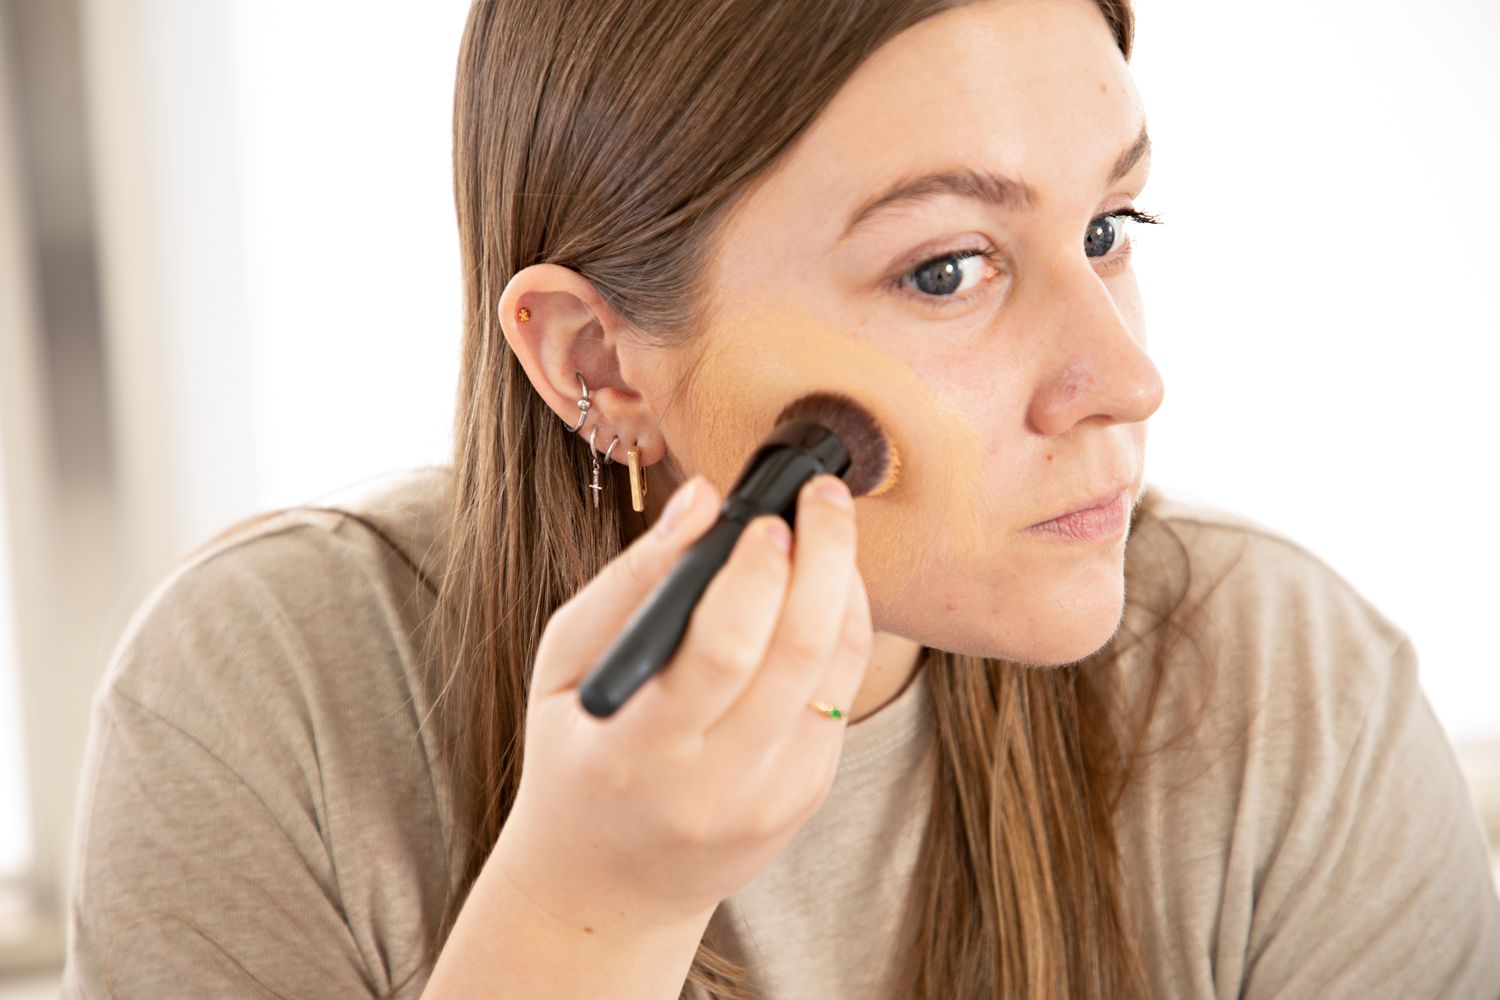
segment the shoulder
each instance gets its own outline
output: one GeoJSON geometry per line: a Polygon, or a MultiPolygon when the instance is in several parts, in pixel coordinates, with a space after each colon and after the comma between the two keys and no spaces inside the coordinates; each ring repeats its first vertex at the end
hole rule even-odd
{"type": "Polygon", "coordinates": [[[1324,993],[1347,996],[1428,996],[1439,982],[1444,996],[1485,996],[1500,972],[1500,902],[1493,891],[1482,833],[1451,747],[1420,686],[1418,654],[1409,636],[1310,547],[1237,512],[1157,494],[1143,502],[1127,554],[1130,604],[1119,635],[1118,682],[1132,717],[1150,721],[1135,748],[1141,768],[1123,797],[1119,832],[1159,985],[1167,995],[1208,994],[1226,983],[1243,984],[1245,997],[1324,993]],[[1399,941],[1403,947],[1371,949],[1376,940],[1399,941]]]}
{"type": "Polygon", "coordinates": [[[438,564],[445,504],[442,475],[420,471],[375,480],[308,505],[242,523],[183,560],[141,603],[117,643],[94,695],[80,794],[69,940],[69,989],[130,983],[129,995],[225,994],[224,956],[253,978],[265,974],[295,995],[362,995],[421,961],[420,947],[437,927],[458,870],[447,841],[470,824],[455,808],[441,739],[426,724],[437,683],[422,658],[421,630],[431,604],[420,578],[438,564]],[[190,934],[176,926],[176,914],[194,914],[190,934]]]}
{"type": "Polygon", "coordinates": [[[1419,694],[1416,652],[1407,633],[1303,540],[1292,538],[1243,513],[1201,501],[1186,500],[1152,487],[1142,499],[1126,553],[1127,602],[1113,647],[1118,654],[1103,678],[1115,688],[1117,720],[1139,751],[1144,781],[1161,789],[1192,790],[1191,801],[1225,824],[1253,810],[1269,831],[1283,827],[1299,799],[1329,795],[1374,706],[1419,694]]]}
{"type": "MultiPolygon", "coordinates": [[[[1184,555],[1196,579],[1187,582],[1188,599],[1207,601],[1217,613],[1213,621],[1226,627],[1223,637],[1254,644],[1295,645],[1298,638],[1312,641],[1338,639],[1375,647],[1375,652],[1391,653],[1409,637],[1348,580],[1315,551],[1315,541],[1292,538],[1243,513],[1201,501],[1183,499],[1152,487],[1143,499],[1138,537],[1132,537],[1130,557],[1140,557],[1151,568],[1160,568],[1184,555]],[[1272,624],[1285,627],[1272,635],[1267,627],[1272,624]]],[[[1174,569],[1166,572],[1177,583],[1174,569]]]]}
{"type": "Polygon", "coordinates": [[[359,704],[410,696],[425,685],[419,661],[421,630],[433,600],[433,583],[440,569],[448,480],[444,466],[385,474],[299,507],[270,512],[236,525],[183,559],[140,603],[119,637],[94,697],[125,697],[196,736],[235,726],[254,708],[317,701],[344,714],[359,711],[359,704]]]}
{"type": "Polygon", "coordinates": [[[1244,721],[1257,712],[1322,711],[1348,741],[1373,697],[1395,680],[1391,673],[1402,660],[1415,660],[1409,635],[1304,540],[1292,538],[1238,511],[1149,488],[1143,496],[1127,550],[1127,602],[1117,639],[1125,659],[1141,668],[1146,660],[1159,659],[1178,674],[1175,684],[1206,689],[1205,699],[1244,721]]]}

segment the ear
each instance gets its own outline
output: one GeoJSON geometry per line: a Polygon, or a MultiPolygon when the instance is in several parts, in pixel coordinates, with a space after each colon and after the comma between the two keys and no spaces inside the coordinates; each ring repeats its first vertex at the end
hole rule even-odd
{"type": "MultiPolygon", "coordinates": [[[[619,440],[610,454],[611,461],[626,465],[628,449],[639,446],[642,466],[653,466],[667,456],[667,445],[652,400],[660,399],[667,383],[644,385],[627,382],[626,371],[636,380],[667,375],[664,365],[622,364],[622,356],[629,353],[632,361],[640,350],[623,337],[629,332],[625,323],[586,278],[571,269],[557,264],[537,264],[522,269],[510,279],[498,303],[498,319],[510,346],[539,395],[569,429],[579,423],[580,373],[587,387],[590,404],[578,433],[586,448],[590,434],[596,427],[595,446],[601,457],[617,436],[619,440]],[[524,323],[519,318],[523,307],[530,316],[524,323]]],[[[672,493],[681,477],[672,470],[660,468],[649,478],[647,516],[672,493]]]]}

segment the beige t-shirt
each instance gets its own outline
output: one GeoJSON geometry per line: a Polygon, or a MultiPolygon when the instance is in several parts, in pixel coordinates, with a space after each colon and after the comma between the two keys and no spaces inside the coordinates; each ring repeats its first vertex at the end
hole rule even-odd
{"type": "MultiPolygon", "coordinates": [[[[64,997],[160,998],[235,995],[236,966],[289,997],[378,997],[415,967],[458,865],[443,849],[457,816],[432,728],[419,728],[436,693],[432,673],[418,661],[417,637],[433,601],[406,557],[435,577],[442,564],[437,532],[448,497],[448,470],[430,467],[379,478],[324,501],[373,520],[407,555],[394,552],[364,525],[333,513],[284,513],[189,559],[154,591],[128,624],[94,697],[75,845],[64,997]]],[[[1194,600],[1243,549],[1233,573],[1207,597],[1208,644],[1183,650],[1207,693],[1207,747],[1164,749],[1126,797],[1118,823],[1123,865],[1158,997],[1169,998],[1446,998],[1500,998],[1500,909],[1477,816],[1449,744],[1420,687],[1412,643],[1339,575],[1298,544],[1223,510],[1158,497],[1156,508],[1188,546],[1194,600]]],[[[827,800],[763,874],[725,901],[712,917],[769,1000],[879,998],[930,800],[933,725],[926,668],[880,710],[848,727],[837,777],[827,800]]],[[[1133,568],[1173,573],[1166,533],[1142,527],[1129,540],[1133,568]]],[[[1139,709],[1149,641],[1124,656],[1116,679],[1123,718],[1139,709]]],[[[1195,696],[1169,688],[1151,732],[1165,742],[1201,705],[1195,696]]],[[[1146,612],[1128,600],[1123,630],[1145,633],[1146,612]]],[[[399,995],[417,998],[428,975],[422,969],[399,995]]]]}

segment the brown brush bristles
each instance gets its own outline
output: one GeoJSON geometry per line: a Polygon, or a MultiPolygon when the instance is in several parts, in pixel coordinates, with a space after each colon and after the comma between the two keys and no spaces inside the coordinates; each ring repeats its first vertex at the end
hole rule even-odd
{"type": "Polygon", "coordinates": [[[818,423],[832,431],[845,445],[850,455],[851,466],[843,477],[853,497],[882,495],[893,488],[898,478],[900,465],[898,452],[879,422],[868,408],[843,393],[819,391],[801,396],[783,409],[776,421],[777,425],[790,420],[806,420],[818,423]]]}

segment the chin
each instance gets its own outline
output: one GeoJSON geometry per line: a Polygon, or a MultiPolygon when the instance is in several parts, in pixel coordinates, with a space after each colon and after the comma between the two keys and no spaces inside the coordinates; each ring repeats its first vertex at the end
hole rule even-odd
{"type": "Polygon", "coordinates": [[[1124,583],[1122,575],[1111,585],[1095,586],[1080,594],[1059,595],[1041,591],[1021,601],[999,601],[994,613],[979,615],[967,614],[960,608],[920,616],[885,629],[902,634],[928,647],[976,657],[1008,660],[1028,666],[1057,667],[1073,665],[1099,651],[1114,638],[1124,617],[1124,583]]]}
{"type": "Polygon", "coordinates": [[[1122,616],[1116,615],[1108,627],[1089,634],[1076,630],[1057,642],[1045,642],[1036,646],[1018,648],[1014,645],[992,647],[990,651],[982,654],[992,658],[1006,659],[1026,666],[1041,667],[1062,667],[1071,666],[1096,653],[1110,642],[1116,633],[1122,616]]]}

